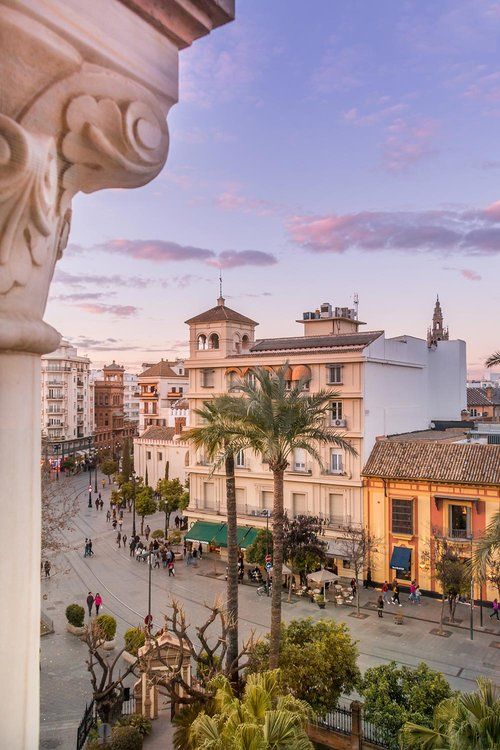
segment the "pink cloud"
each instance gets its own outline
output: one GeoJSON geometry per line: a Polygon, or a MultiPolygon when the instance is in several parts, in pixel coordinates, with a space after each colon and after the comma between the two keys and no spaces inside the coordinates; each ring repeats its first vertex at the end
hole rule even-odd
{"type": "Polygon", "coordinates": [[[497,213],[496,203],[486,209],[461,211],[452,210],[412,211],[369,211],[340,215],[332,214],[324,216],[295,216],[287,223],[291,241],[307,250],[314,252],[344,253],[350,250],[373,251],[398,251],[412,253],[429,252],[441,255],[461,254],[472,255],[495,255],[500,253],[500,217],[497,213]]]}
{"type": "Polygon", "coordinates": [[[119,317],[130,317],[136,315],[140,308],[130,305],[112,305],[97,303],[81,303],[76,306],[88,313],[100,315],[109,314],[119,317]]]}
{"type": "Polygon", "coordinates": [[[482,279],[481,275],[476,272],[476,271],[469,269],[461,269],[461,275],[466,279],[472,281],[479,281],[482,279]]]}
{"type": "Polygon", "coordinates": [[[437,128],[437,123],[430,119],[423,119],[417,122],[413,122],[403,118],[398,118],[387,127],[387,137],[382,147],[382,163],[385,169],[392,173],[401,173],[409,170],[412,166],[435,153],[435,149],[433,146],[434,138],[437,128]]]}
{"type": "Polygon", "coordinates": [[[214,251],[206,249],[190,246],[185,246],[174,242],[154,239],[150,240],[113,239],[96,246],[101,250],[111,253],[115,253],[128,256],[137,259],[157,262],[174,261],[199,260],[205,260],[215,255],[214,251]]]}

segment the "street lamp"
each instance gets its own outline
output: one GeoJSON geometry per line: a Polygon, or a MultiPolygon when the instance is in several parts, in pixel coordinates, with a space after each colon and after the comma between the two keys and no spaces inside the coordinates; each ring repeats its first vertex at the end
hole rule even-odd
{"type": "Polygon", "coordinates": [[[99,456],[97,451],[95,451],[95,460],[94,469],[95,477],[94,490],[97,494],[98,490],[97,477],[97,472],[98,460],[99,456]]]}
{"type": "Polygon", "coordinates": [[[89,437],[88,440],[88,453],[89,473],[89,485],[93,484],[92,483],[92,472],[91,451],[91,437],[89,437]]]}
{"type": "Polygon", "coordinates": [[[151,604],[152,583],[151,579],[152,563],[152,558],[153,550],[150,549],[148,559],[149,566],[148,577],[148,631],[150,634],[151,630],[152,621],[151,604]]]}
{"type": "Polygon", "coordinates": [[[270,513],[269,509],[264,509],[260,515],[265,515],[266,519],[266,593],[269,597],[269,571],[268,567],[269,553],[269,513],[270,513]]]}
{"type": "Polygon", "coordinates": [[[132,500],[133,512],[132,529],[132,533],[134,540],[136,536],[136,524],[135,501],[135,472],[132,468],[131,474],[133,487],[133,495],[132,500]]]}
{"type": "Polygon", "coordinates": [[[55,443],[54,447],[54,451],[56,454],[56,479],[59,480],[59,457],[58,452],[59,454],[60,445],[55,443]]]}
{"type": "Polygon", "coordinates": [[[91,509],[92,509],[92,486],[93,485],[89,484],[88,492],[89,492],[88,504],[88,508],[91,509]]]}

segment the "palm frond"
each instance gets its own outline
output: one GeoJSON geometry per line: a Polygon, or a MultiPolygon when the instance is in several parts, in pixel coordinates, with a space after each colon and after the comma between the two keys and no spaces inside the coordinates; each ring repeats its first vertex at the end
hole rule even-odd
{"type": "Polygon", "coordinates": [[[495,366],[500,365],[500,351],[496,351],[491,355],[488,358],[485,363],[486,367],[490,368],[495,366]]]}

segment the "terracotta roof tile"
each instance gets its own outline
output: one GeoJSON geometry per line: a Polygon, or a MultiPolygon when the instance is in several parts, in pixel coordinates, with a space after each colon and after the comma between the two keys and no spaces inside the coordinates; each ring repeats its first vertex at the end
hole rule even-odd
{"type": "Polygon", "coordinates": [[[254,326],[258,325],[258,323],[223,304],[218,305],[200,314],[185,321],[185,323],[189,325],[199,323],[206,323],[230,321],[253,325],[254,326]]]}
{"type": "Polygon", "coordinates": [[[488,406],[492,404],[492,403],[486,396],[485,392],[479,388],[467,388],[467,406],[488,406]]]}
{"type": "Polygon", "coordinates": [[[172,427],[168,427],[153,425],[151,425],[138,437],[143,438],[157,440],[165,440],[172,441],[176,430],[172,427]]]}
{"type": "Polygon", "coordinates": [[[392,479],[425,480],[439,482],[462,483],[480,485],[493,485],[500,484],[500,445],[432,442],[425,441],[402,442],[383,440],[376,443],[362,472],[363,476],[383,477],[392,479]]]}
{"type": "Polygon", "coordinates": [[[139,378],[146,377],[156,377],[177,378],[181,378],[185,379],[188,377],[185,375],[180,375],[173,370],[170,363],[165,360],[161,360],[161,361],[151,366],[145,370],[138,376],[139,378]]]}
{"type": "Polygon", "coordinates": [[[362,332],[347,334],[328,334],[324,335],[281,338],[259,339],[250,349],[251,353],[259,352],[289,350],[318,349],[330,349],[363,348],[370,344],[382,335],[384,331],[373,331],[371,332],[362,332]]]}

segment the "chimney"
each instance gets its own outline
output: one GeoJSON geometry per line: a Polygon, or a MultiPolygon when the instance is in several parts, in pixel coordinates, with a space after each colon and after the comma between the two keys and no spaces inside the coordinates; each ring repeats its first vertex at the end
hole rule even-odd
{"type": "Polygon", "coordinates": [[[485,391],[486,397],[490,400],[492,399],[493,393],[493,389],[491,385],[490,385],[486,387],[485,391]]]}
{"type": "Polygon", "coordinates": [[[182,433],[183,429],[186,425],[186,418],[184,417],[175,417],[174,433],[175,435],[179,435],[182,433]]]}

